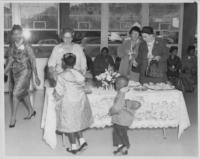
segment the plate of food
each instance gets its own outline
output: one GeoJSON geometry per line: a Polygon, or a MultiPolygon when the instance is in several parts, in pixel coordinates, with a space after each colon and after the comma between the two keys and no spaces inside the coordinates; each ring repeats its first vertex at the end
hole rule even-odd
{"type": "Polygon", "coordinates": [[[174,86],[169,84],[170,83],[160,83],[152,84],[154,83],[150,83],[148,84],[144,84],[148,89],[155,90],[171,90],[176,88],[174,86]]]}
{"type": "Polygon", "coordinates": [[[134,88],[132,88],[136,91],[145,91],[149,89],[145,86],[139,85],[141,86],[138,86],[134,88]]]}
{"type": "Polygon", "coordinates": [[[132,87],[136,87],[141,85],[139,82],[131,81],[130,80],[128,85],[132,87]]]}

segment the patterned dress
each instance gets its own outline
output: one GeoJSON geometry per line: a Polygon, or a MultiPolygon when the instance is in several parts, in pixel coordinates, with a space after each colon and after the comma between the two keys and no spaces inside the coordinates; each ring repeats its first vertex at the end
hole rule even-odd
{"type": "Polygon", "coordinates": [[[91,110],[88,98],[84,90],[85,80],[84,76],[78,71],[74,69],[69,69],[58,75],[57,84],[55,88],[54,96],[56,97],[58,101],[57,106],[57,130],[61,132],[71,133],[80,131],[89,128],[92,123],[93,123],[92,110],[91,110]]]}
{"type": "Polygon", "coordinates": [[[10,71],[10,75],[9,88],[10,92],[20,100],[27,96],[29,91],[31,78],[32,78],[32,64],[35,59],[35,57],[32,49],[28,44],[24,43],[18,48],[15,44],[11,44],[11,45],[8,51],[9,56],[9,60],[13,61],[12,62],[11,68],[10,71]]]}

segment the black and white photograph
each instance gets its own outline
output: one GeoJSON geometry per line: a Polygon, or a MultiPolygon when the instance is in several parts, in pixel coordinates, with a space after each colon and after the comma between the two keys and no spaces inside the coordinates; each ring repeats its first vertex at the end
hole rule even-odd
{"type": "Polygon", "coordinates": [[[4,70],[4,82],[2,75],[3,88],[0,89],[3,95],[3,104],[1,104],[3,117],[4,144],[5,156],[57,157],[76,157],[87,156],[102,157],[106,156],[111,157],[125,156],[130,157],[150,157],[154,156],[159,157],[199,157],[198,142],[198,31],[198,14],[199,4],[195,1],[182,2],[177,0],[163,3],[158,1],[109,1],[58,1],[3,1],[2,27],[3,32],[2,57],[1,63],[4,70]]]}

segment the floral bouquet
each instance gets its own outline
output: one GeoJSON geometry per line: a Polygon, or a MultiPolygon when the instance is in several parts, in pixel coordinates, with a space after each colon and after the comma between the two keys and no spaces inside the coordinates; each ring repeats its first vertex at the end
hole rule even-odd
{"type": "Polygon", "coordinates": [[[104,71],[106,72],[99,74],[101,75],[96,76],[96,79],[101,82],[102,87],[106,89],[112,89],[114,88],[114,84],[116,79],[120,74],[116,72],[114,72],[114,71],[111,67],[107,67],[109,68],[104,71]]]}

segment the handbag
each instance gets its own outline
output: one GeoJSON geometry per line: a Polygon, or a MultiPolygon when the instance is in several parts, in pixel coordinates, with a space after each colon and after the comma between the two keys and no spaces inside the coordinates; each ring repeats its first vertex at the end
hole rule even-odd
{"type": "Polygon", "coordinates": [[[158,78],[162,78],[164,76],[163,73],[159,67],[159,62],[156,60],[151,60],[148,67],[147,66],[146,76],[149,77],[158,78]]]}
{"type": "Polygon", "coordinates": [[[183,93],[185,91],[185,87],[184,86],[181,78],[177,78],[177,86],[176,84],[177,89],[182,91],[183,93]]]}

